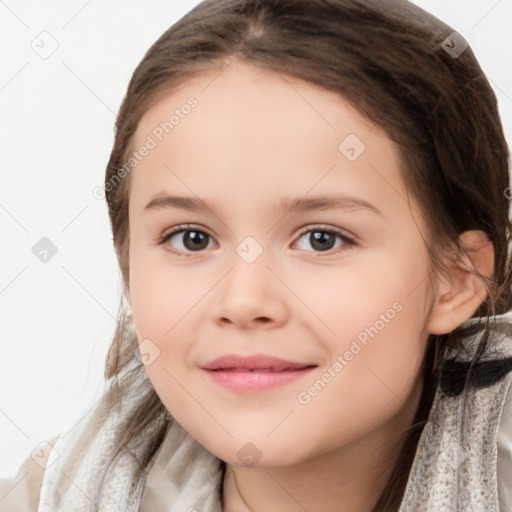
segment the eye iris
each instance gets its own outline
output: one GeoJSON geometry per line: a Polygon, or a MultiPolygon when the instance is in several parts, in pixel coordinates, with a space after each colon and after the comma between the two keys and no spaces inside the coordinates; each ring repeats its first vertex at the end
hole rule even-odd
{"type": "Polygon", "coordinates": [[[207,245],[206,240],[207,242],[207,235],[203,233],[195,231],[185,231],[184,236],[183,242],[186,248],[193,251],[198,250],[205,248],[207,245]],[[188,246],[188,242],[192,242],[192,244],[188,246]]]}
{"type": "Polygon", "coordinates": [[[316,249],[325,250],[329,250],[334,246],[335,240],[335,236],[331,233],[319,231],[311,232],[310,239],[311,245],[316,249]]]}

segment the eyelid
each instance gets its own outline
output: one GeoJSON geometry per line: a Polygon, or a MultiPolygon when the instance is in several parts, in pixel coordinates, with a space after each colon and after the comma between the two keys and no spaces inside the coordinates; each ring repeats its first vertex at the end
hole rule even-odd
{"type": "Polygon", "coordinates": [[[340,228],[336,228],[336,227],[324,224],[312,224],[314,225],[309,225],[305,227],[300,231],[299,238],[305,234],[311,231],[322,231],[331,232],[343,237],[344,238],[354,244],[358,243],[358,237],[340,228]]]}
{"type": "Polygon", "coordinates": [[[164,243],[168,237],[174,234],[184,231],[190,230],[194,230],[203,232],[209,236],[210,238],[215,239],[215,237],[208,232],[209,231],[200,226],[191,224],[181,224],[183,225],[178,225],[171,228],[163,233],[158,239],[158,244],[164,243]]]}

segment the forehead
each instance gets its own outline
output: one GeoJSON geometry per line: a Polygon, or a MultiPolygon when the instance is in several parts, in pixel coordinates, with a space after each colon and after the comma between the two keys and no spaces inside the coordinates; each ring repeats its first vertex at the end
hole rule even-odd
{"type": "Polygon", "coordinates": [[[158,99],[140,120],[135,137],[136,144],[143,142],[143,137],[154,130],[161,123],[169,120],[174,112],[178,116],[181,109],[191,97],[196,98],[199,108],[194,110],[194,114],[201,112],[201,124],[209,123],[224,127],[229,121],[238,120],[241,127],[249,125],[252,133],[259,128],[270,134],[271,122],[279,122],[279,126],[284,126],[283,136],[287,133],[296,135],[299,127],[308,132],[316,131],[334,134],[340,127],[340,122],[345,125],[349,122],[362,134],[370,130],[376,135],[386,138],[386,134],[370,120],[366,118],[345,99],[335,92],[285,74],[261,68],[239,61],[234,61],[224,66],[204,70],[196,73],[170,91],[163,91],[158,94],[158,99]],[[298,126],[287,124],[292,117],[301,117],[302,121],[298,126]]]}
{"type": "Polygon", "coordinates": [[[155,194],[177,186],[183,192],[222,198],[228,189],[235,189],[243,197],[243,190],[256,198],[261,186],[266,185],[267,194],[301,196],[313,189],[318,193],[339,185],[349,193],[367,189],[369,197],[388,196],[394,202],[407,195],[399,173],[399,165],[396,146],[379,127],[365,117],[340,95],[292,77],[233,61],[225,68],[206,71],[196,75],[160,98],[142,117],[134,138],[134,148],[141,148],[151,139],[152,148],[133,170],[131,196],[136,200],[142,196],[146,199],[155,194]]]}

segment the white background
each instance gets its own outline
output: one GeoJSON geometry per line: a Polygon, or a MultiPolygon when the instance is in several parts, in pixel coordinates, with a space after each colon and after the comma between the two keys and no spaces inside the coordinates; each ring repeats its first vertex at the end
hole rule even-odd
{"type": "MultiPolygon", "coordinates": [[[[41,441],[49,440],[68,429],[88,412],[102,394],[104,360],[114,329],[121,288],[121,279],[113,247],[105,200],[96,199],[91,192],[103,184],[105,167],[112,147],[114,120],[132,73],[146,51],[161,34],[200,1],[194,0],[154,0],[150,2],[119,0],[42,1],[0,0],[0,239],[2,244],[0,251],[0,477],[12,477],[21,463],[41,441]],[[38,260],[31,249],[42,237],[48,237],[59,250],[46,264],[38,260]],[[58,44],[56,52],[44,60],[30,47],[38,42],[43,36],[47,45],[58,44]],[[45,30],[55,39],[55,43],[40,34],[45,30]]],[[[417,0],[417,4],[444,20],[468,40],[497,94],[507,138],[512,147],[512,0],[417,0]]]]}

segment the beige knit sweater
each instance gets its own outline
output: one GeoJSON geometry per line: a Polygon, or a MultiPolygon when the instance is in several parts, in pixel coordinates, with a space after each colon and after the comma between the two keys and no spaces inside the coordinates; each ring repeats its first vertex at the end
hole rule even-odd
{"type": "MultiPolygon", "coordinates": [[[[127,399],[119,414],[112,414],[103,399],[87,417],[73,429],[50,441],[54,448],[48,460],[36,462],[29,456],[11,481],[0,481],[0,512],[117,512],[121,511],[156,512],[222,512],[221,498],[223,462],[194,440],[178,423],[174,421],[141,478],[137,477],[136,464],[126,453],[106,472],[106,465],[117,438],[123,432],[123,422],[131,410],[141,398],[140,394],[127,399]],[[104,474],[105,479],[101,494],[96,493],[104,474]]],[[[465,395],[450,398],[437,391],[427,424],[423,430],[399,512],[512,512],[512,394],[511,389],[512,372],[507,372],[504,377],[486,388],[472,389],[465,395]]],[[[483,359],[512,357],[512,312],[494,317],[493,334],[483,359]]],[[[153,442],[163,425],[163,420],[155,420],[141,438],[132,445],[132,451],[141,456],[153,442]]],[[[479,338],[465,340],[465,351],[456,355],[459,361],[469,361],[479,338]]]]}

